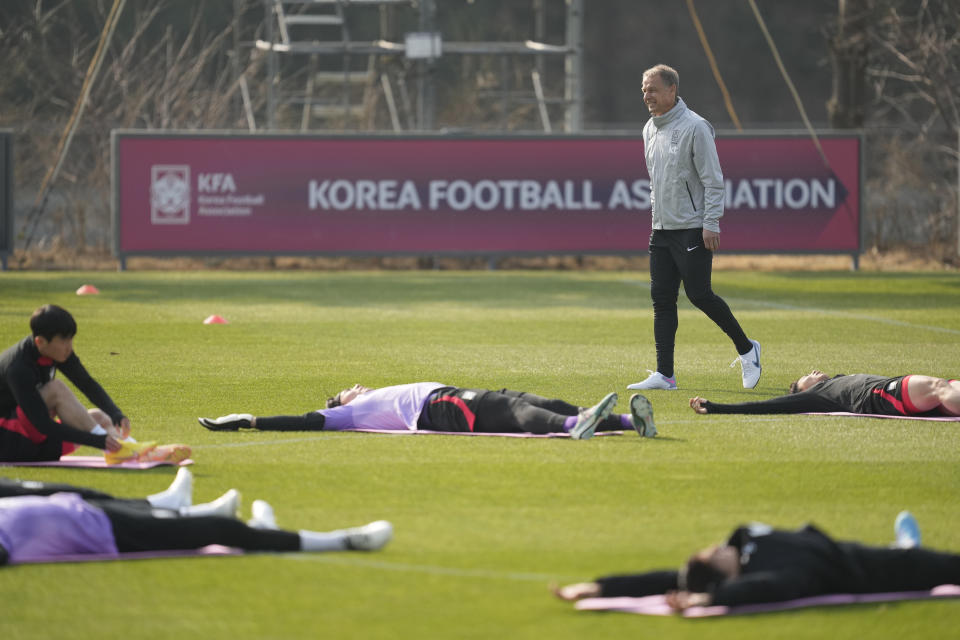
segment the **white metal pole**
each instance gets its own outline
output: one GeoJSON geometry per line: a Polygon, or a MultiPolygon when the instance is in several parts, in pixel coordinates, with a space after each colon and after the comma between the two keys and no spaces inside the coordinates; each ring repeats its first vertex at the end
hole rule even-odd
{"type": "Polygon", "coordinates": [[[566,133],[579,132],[583,129],[583,104],[584,100],[583,83],[583,22],[584,0],[567,0],[567,25],[566,46],[572,50],[565,57],[565,129],[566,133]]]}

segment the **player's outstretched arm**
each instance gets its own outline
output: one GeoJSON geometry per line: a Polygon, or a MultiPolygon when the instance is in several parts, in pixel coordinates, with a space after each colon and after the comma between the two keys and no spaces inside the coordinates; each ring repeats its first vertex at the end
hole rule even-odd
{"type": "Polygon", "coordinates": [[[807,391],[776,397],[761,401],[731,404],[711,402],[701,397],[695,397],[690,400],[690,406],[696,413],[705,414],[790,414],[809,412],[838,411],[845,410],[843,406],[821,397],[814,391],[807,391]]]}

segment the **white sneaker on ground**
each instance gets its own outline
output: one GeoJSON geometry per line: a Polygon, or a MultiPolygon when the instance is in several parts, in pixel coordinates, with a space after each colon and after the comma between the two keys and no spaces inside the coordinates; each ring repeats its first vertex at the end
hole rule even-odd
{"type": "Polygon", "coordinates": [[[248,522],[248,526],[258,529],[261,529],[278,530],[274,510],[270,504],[263,500],[254,500],[251,506],[252,517],[248,522]]]}
{"type": "Polygon", "coordinates": [[[652,389],[673,390],[677,390],[677,385],[675,377],[673,378],[667,377],[660,373],[648,370],[650,374],[646,379],[640,382],[629,384],[626,389],[635,390],[648,390],[652,389]]]}
{"type": "Polygon", "coordinates": [[[164,491],[153,495],[147,496],[147,500],[153,507],[175,510],[192,505],[193,476],[188,467],[180,467],[172,484],[164,491]]]}
{"type": "Polygon", "coordinates": [[[742,369],[742,384],[744,388],[751,389],[755,387],[759,381],[762,372],[762,368],[760,364],[760,358],[761,346],[759,342],[751,339],[753,347],[748,353],[741,355],[731,363],[730,367],[735,367],[738,361],[742,369]]]}
{"type": "Polygon", "coordinates": [[[382,520],[373,522],[363,526],[345,530],[346,545],[348,550],[356,550],[371,551],[380,549],[384,546],[391,540],[393,533],[392,523],[382,520]]]}
{"type": "Polygon", "coordinates": [[[577,421],[571,430],[570,435],[572,439],[588,439],[592,437],[599,422],[609,416],[617,402],[618,397],[616,393],[609,393],[597,404],[589,408],[580,411],[577,421]]]}
{"type": "Polygon", "coordinates": [[[651,438],[657,436],[657,431],[654,424],[652,406],[648,399],[640,394],[633,394],[629,401],[631,420],[632,425],[640,437],[646,437],[651,438]]]}
{"type": "Polygon", "coordinates": [[[912,514],[908,511],[903,511],[898,514],[894,526],[895,536],[896,538],[893,547],[906,549],[919,547],[921,543],[921,535],[918,523],[912,514]]]}
{"type": "Polygon", "coordinates": [[[238,490],[234,489],[230,489],[223,495],[211,502],[181,508],[180,514],[187,517],[218,516],[236,518],[239,510],[241,496],[238,490]]]}

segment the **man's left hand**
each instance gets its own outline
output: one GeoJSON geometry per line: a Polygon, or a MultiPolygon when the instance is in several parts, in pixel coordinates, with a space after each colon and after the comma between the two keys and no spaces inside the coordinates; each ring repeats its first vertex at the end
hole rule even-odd
{"type": "Polygon", "coordinates": [[[719,242],[720,233],[705,229],[703,229],[702,235],[705,248],[713,252],[719,251],[720,240],[719,242]]]}

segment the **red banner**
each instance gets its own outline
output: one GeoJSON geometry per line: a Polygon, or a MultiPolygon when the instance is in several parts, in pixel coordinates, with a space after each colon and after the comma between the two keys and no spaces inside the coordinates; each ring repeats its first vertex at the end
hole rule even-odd
{"type": "MultiPolygon", "coordinates": [[[[431,254],[628,253],[646,251],[650,229],[650,194],[640,137],[413,138],[284,136],[280,135],[149,134],[121,132],[114,135],[114,215],[117,254],[431,254]]],[[[821,139],[829,167],[807,137],[722,137],[717,144],[726,182],[726,209],[720,225],[726,251],[856,252],[859,248],[860,138],[851,136],[821,139]]]]}

